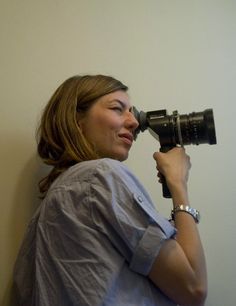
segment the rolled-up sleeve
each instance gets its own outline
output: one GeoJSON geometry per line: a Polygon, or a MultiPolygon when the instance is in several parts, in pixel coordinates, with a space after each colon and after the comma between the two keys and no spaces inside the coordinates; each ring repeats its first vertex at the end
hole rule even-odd
{"type": "Polygon", "coordinates": [[[136,272],[144,275],[148,275],[150,271],[154,261],[158,254],[164,241],[167,239],[171,238],[175,235],[176,231],[174,227],[164,217],[157,213],[157,212],[150,202],[151,201],[143,200],[143,196],[135,194],[134,193],[134,197],[138,206],[142,209],[147,218],[148,216],[150,222],[146,228],[144,233],[142,237],[138,242],[133,254],[130,264],[130,268],[136,272]]]}
{"type": "Polygon", "coordinates": [[[159,252],[163,242],[167,239],[166,235],[155,225],[151,224],[146,230],[142,238],[135,249],[130,263],[130,268],[134,271],[144,275],[148,275],[150,271],[154,261],[157,256],[159,252]]]}

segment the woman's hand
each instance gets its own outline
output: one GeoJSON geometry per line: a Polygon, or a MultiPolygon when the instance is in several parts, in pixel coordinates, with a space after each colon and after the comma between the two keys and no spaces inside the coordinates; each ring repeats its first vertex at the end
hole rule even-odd
{"type": "Polygon", "coordinates": [[[159,181],[161,182],[161,175],[164,175],[168,186],[171,190],[175,186],[186,186],[188,180],[189,172],[191,166],[190,157],[186,153],[184,148],[180,147],[176,147],[165,153],[159,152],[154,152],[153,157],[156,161],[156,168],[158,171],[158,176],[160,179],[159,181]]]}

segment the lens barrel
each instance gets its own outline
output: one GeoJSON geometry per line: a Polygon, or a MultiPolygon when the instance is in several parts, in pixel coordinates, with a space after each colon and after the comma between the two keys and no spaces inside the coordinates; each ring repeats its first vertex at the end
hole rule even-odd
{"type": "Polygon", "coordinates": [[[188,115],[179,115],[179,119],[176,123],[175,129],[179,129],[181,133],[182,142],[178,136],[175,142],[177,144],[185,144],[183,145],[193,144],[197,145],[205,143],[212,144],[216,144],[216,137],[214,121],[213,113],[212,109],[207,109],[202,112],[193,112],[188,115]]]}

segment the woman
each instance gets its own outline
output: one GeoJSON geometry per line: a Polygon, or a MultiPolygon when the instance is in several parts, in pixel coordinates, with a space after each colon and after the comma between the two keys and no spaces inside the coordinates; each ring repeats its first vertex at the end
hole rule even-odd
{"type": "Polygon", "coordinates": [[[138,123],[132,113],[132,108],[127,91],[128,87],[112,77],[99,75],[91,76],[74,76],[65,81],[56,91],[45,108],[38,133],[38,152],[45,163],[51,165],[52,169],[48,176],[40,182],[40,189],[44,199],[29,226],[15,266],[15,281],[17,285],[22,305],[58,306],[63,305],[115,306],[142,305],[204,305],[207,290],[206,271],[204,255],[196,224],[196,211],[190,210],[187,189],[187,180],[190,167],[190,161],[183,148],[175,148],[167,153],[154,152],[157,171],[165,176],[173,201],[173,212],[174,226],[157,212],[150,198],[142,185],[122,162],[127,159],[138,123]]]}

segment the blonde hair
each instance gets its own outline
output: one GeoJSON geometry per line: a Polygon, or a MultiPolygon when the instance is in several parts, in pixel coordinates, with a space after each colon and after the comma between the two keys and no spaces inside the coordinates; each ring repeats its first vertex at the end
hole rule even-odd
{"type": "Polygon", "coordinates": [[[78,114],[85,114],[96,101],[98,99],[105,95],[118,90],[128,91],[128,87],[111,76],[97,75],[86,75],[84,76],[73,76],[61,84],[52,96],[45,108],[41,118],[41,122],[37,131],[38,154],[46,164],[53,167],[50,173],[39,182],[39,188],[41,193],[45,195],[53,181],[64,171],[71,166],[82,161],[95,159],[99,158],[96,152],[91,145],[86,139],[82,133],[78,123],[78,114]]]}

